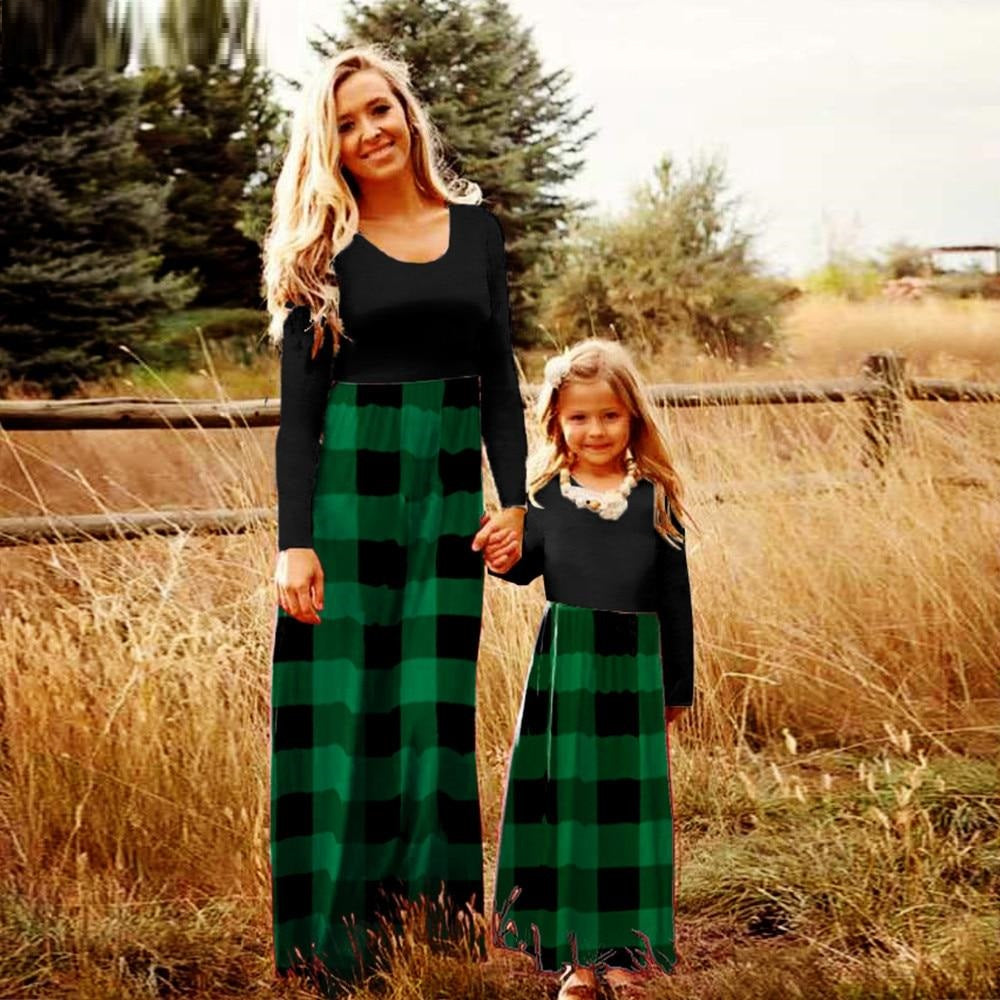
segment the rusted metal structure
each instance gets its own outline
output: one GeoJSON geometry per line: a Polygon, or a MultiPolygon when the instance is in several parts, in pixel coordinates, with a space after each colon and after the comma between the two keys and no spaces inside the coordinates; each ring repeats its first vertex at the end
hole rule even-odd
{"type": "Polygon", "coordinates": [[[927,248],[927,254],[944,253],[993,253],[993,273],[1000,275],[1000,245],[978,244],[976,245],[946,245],[927,248]]]}

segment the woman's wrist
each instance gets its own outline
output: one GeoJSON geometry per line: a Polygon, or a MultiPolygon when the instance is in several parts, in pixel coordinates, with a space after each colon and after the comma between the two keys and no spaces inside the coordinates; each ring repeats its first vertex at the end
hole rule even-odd
{"type": "Polygon", "coordinates": [[[498,513],[498,517],[502,515],[508,522],[517,526],[518,530],[522,530],[526,519],[527,508],[518,506],[502,507],[498,513]]]}

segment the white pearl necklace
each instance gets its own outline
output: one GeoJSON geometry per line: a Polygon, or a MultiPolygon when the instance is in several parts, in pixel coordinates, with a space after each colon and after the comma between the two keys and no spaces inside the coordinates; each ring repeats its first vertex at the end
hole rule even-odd
{"type": "Polygon", "coordinates": [[[570,470],[564,466],[560,471],[560,488],[562,495],[572,502],[579,508],[589,510],[598,514],[602,519],[617,520],[627,508],[627,499],[638,481],[638,468],[633,458],[628,457],[626,461],[626,475],[620,486],[608,491],[600,491],[574,484],[570,480],[570,470]]]}

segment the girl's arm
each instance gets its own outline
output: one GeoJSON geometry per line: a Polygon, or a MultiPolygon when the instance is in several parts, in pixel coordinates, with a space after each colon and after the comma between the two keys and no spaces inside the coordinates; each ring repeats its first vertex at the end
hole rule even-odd
{"type": "Polygon", "coordinates": [[[280,420],[275,447],[275,462],[278,503],[278,550],[313,547],[312,520],[312,501],[316,475],[319,446],[331,377],[332,355],[331,337],[326,336],[316,359],[310,357],[313,339],[308,306],[298,306],[291,310],[285,320],[281,350],[280,375],[280,420]]]}
{"type": "Polygon", "coordinates": [[[525,525],[521,559],[510,569],[503,573],[496,573],[492,570],[487,569],[491,575],[519,585],[527,585],[543,573],[544,565],[544,541],[542,529],[542,513],[540,509],[529,506],[525,519],[525,525]]]}
{"type": "MultiPolygon", "coordinates": [[[[657,535],[660,548],[658,562],[658,612],[661,634],[661,654],[666,707],[690,707],[693,703],[694,665],[693,616],[685,543],[679,550],[657,535]]],[[[671,511],[672,522],[684,535],[683,527],[671,511]]]]}
{"type": "Polygon", "coordinates": [[[482,434],[502,507],[524,506],[526,502],[524,474],[527,452],[523,405],[513,355],[503,231],[497,218],[482,205],[491,307],[491,318],[486,328],[480,355],[482,434]]]}

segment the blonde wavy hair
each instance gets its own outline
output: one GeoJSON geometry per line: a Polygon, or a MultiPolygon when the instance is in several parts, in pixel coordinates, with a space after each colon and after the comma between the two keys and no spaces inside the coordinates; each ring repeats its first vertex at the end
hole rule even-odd
{"type": "Polygon", "coordinates": [[[444,166],[439,133],[412,92],[408,66],[377,44],[351,46],[332,57],[304,90],[292,122],[288,149],[275,188],[271,221],[264,242],[264,280],[270,321],[267,334],[274,347],[281,343],[289,304],[309,306],[314,336],[312,356],[316,357],[328,327],[336,354],[344,331],[339,309],[339,289],[332,262],[358,231],[359,212],[356,198],[360,193],[356,180],[341,166],[336,92],[340,83],[355,72],[371,69],[380,73],[403,108],[412,136],[411,157],[417,189],[424,194],[447,202],[476,204],[483,200],[479,186],[454,175],[444,166]]]}
{"type": "Polygon", "coordinates": [[[658,533],[677,548],[684,538],[671,522],[671,510],[679,521],[689,516],[682,502],[682,486],[669,454],[664,435],[650,405],[639,375],[627,351],[616,342],[592,338],[580,342],[547,362],[543,383],[536,402],[536,420],[544,436],[543,443],[532,451],[528,464],[528,499],[537,508],[536,493],[564,468],[571,468],[572,459],[559,422],[559,408],[562,389],[572,382],[591,382],[598,379],[605,380],[630,415],[629,447],[641,476],[651,480],[654,486],[654,524],[658,533]]]}

